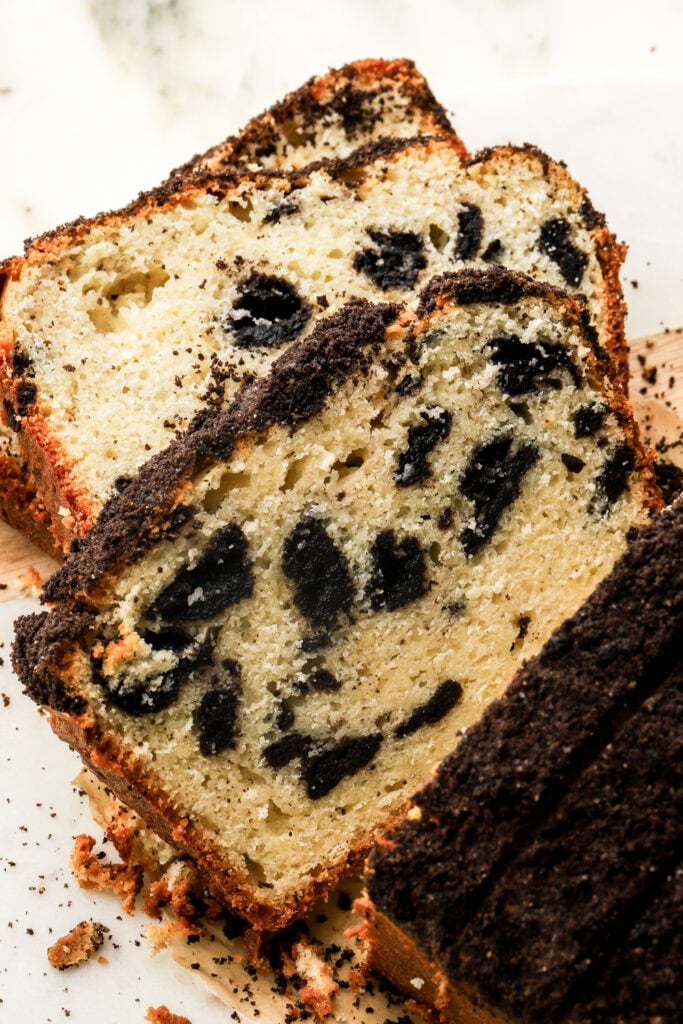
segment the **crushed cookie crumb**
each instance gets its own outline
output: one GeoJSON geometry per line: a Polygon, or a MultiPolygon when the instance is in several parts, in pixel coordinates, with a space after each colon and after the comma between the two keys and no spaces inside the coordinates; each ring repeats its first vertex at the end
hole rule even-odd
{"type": "Polygon", "coordinates": [[[103,943],[109,931],[107,927],[97,922],[89,921],[82,921],[69,933],[59,938],[47,951],[48,960],[52,967],[62,970],[75,966],[91,958],[103,943]]]}
{"type": "Polygon", "coordinates": [[[168,1009],[164,1004],[158,1007],[148,1007],[147,1013],[144,1019],[152,1024],[191,1024],[191,1022],[187,1017],[175,1014],[168,1009]]]}

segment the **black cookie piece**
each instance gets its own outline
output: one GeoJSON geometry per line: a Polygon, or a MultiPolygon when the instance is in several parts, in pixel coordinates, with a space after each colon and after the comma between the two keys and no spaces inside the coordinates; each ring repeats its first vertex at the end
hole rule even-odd
{"type": "Polygon", "coordinates": [[[380,231],[371,228],[368,233],[377,248],[363,250],[354,257],[354,269],[367,275],[375,285],[383,290],[394,288],[413,288],[420,272],[427,266],[422,239],[416,233],[408,232],[380,231]]]}
{"type": "Polygon", "coordinates": [[[402,738],[413,734],[425,725],[438,723],[462,698],[462,686],[454,680],[446,680],[440,684],[430,698],[423,704],[415,708],[405,720],[393,731],[396,738],[402,738]]]}
{"type": "Polygon", "coordinates": [[[228,686],[217,683],[203,695],[201,701],[194,711],[193,720],[199,736],[199,749],[203,756],[213,756],[235,746],[238,733],[238,717],[241,693],[237,685],[233,682],[228,686]]]}
{"type": "Polygon", "coordinates": [[[496,264],[503,258],[503,247],[500,239],[494,239],[486,248],[482,255],[482,260],[488,263],[496,264]]]}
{"type": "Polygon", "coordinates": [[[473,259],[477,254],[480,248],[483,230],[483,220],[480,208],[474,204],[464,203],[458,213],[458,234],[453,257],[458,260],[466,260],[473,259]]]}
{"type": "Polygon", "coordinates": [[[143,635],[143,640],[154,650],[170,650],[177,653],[184,651],[192,642],[192,638],[181,630],[173,627],[163,627],[157,631],[147,630],[143,635]]]}
{"type": "Polygon", "coordinates": [[[532,444],[522,444],[514,451],[512,434],[504,433],[496,436],[475,449],[461,478],[460,489],[464,496],[473,502],[476,526],[464,528],[460,538],[466,555],[474,555],[488,542],[495,531],[504,511],[517,499],[523,477],[539,458],[538,448],[532,444]]]}
{"type": "Polygon", "coordinates": [[[585,466],[585,462],[580,458],[568,453],[561,453],[561,460],[568,470],[573,473],[579,473],[585,466]]]}
{"type": "Polygon", "coordinates": [[[563,218],[555,218],[548,221],[542,226],[539,239],[539,247],[542,252],[556,263],[564,280],[570,285],[577,288],[580,284],[588,261],[587,253],[575,246],[571,238],[571,228],[569,222],[563,218]]]}
{"type": "Polygon", "coordinates": [[[184,568],[150,606],[149,615],[167,620],[191,621],[210,617],[251,595],[253,590],[253,581],[250,562],[248,558],[248,543],[239,525],[233,522],[224,528],[210,540],[194,568],[184,568]]]}
{"type": "Polygon", "coordinates": [[[654,464],[654,470],[656,482],[660,489],[667,505],[671,504],[683,489],[683,469],[671,462],[657,458],[654,464]]]}
{"type": "Polygon", "coordinates": [[[279,729],[284,732],[288,731],[293,726],[295,719],[295,715],[293,709],[284,701],[282,701],[279,706],[275,718],[275,726],[279,729]]]}
{"type": "Polygon", "coordinates": [[[384,608],[393,610],[403,606],[423,596],[426,590],[426,566],[424,554],[416,537],[407,537],[398,543],[393,530],[386,530],[378,534],[370,550],[371,564],[371,575],[367,590],[367,596],[374,611],[384,608]]]}
{"type": "Polygon", "coordinates": [[[505,393],[513,397],[535,392],[544,387],[561,387],[561,380],[555,375],[564,368],[568,371],[576,385],[580,387],[580,378],[568,351],[563,345],[542,338],[535,343],[522,342],[517,335],[494,337],[487,345],[492,351],[491,362],[500,367],[497,379],[498,387],[505,393]]]}
{"type": "Polygon", "coordinates": [[[307,683],[315,690],[321,692],[329,692],[341,689],[341,684],[333,674],[328,669],[320,669],[308,676],[307,683]]]}
{"type": "Polygon", "coordinates": [[[311,315],[311,307],[301,297],[293,286],[282,278],[255,272],[238,286],[240,296],[235,302],[233,308],[240,315],[228,317],[229,326],[234,333],[237,346],[247,348],[262,347],[273,348],[292,340],[299,335],[306,325],[311,315]]]}
{"type": "Polygon", "coordinates": [[[208,634],[199,645],[181,658],[176,666],[163,675],[150,680],[147,685],[136,685],[126,689],[124,680],[123,685],[116,689],[112,688],[101,672],[101,659],[92,657],[93,679],[104,691],[105,701],[134,717],[139,717],[165,710],[177,700],[181,687],[192,673],[211,664],[214,646],[214,637],[208,634]]]}
{"type": "Polygon", "coordinates": [[[283,553],[283,571],[294,587],[294,601],[300,612],[316,627],[331,625],[340,611],[349,611],[353,598],[353,586],[346,557],[336,546],[320,520],[305,514],[285,541],[283,553]]]}
{"type": "Polygon", "coordinates": [[[596,480],[596,492],[591,500],[590,507],[591,511],[604,515],[616,502],[626,488],[629,477],[635,465],[635,453],[632,447],[625,443],[620,443],[606,461],[596,480]]]}
{"type": "Polygon", "coordinates": [[[575,437],[578,439],[593,436],[602,426],[608,412],[607,407],[599,403],[593,402],[580,407],[573,416],[575,437]]]}
{"type": "Polygon", "coordinates": [[[278,770],[284,767],[294,760],[304,758],[308,753],[313,742],[310,737],[297,732],[292,732],[266,747],[263,752],[263,756],[266,762],[271,768],[278,770]]]}
{"type": "Polygon", "coordinates": [[[289,216],[299,212],[299,205],[291,200],[283,200],[273,206],[271,210],[264,216],[262,224],[274,224],[279,222],[283,216],[289,216]]]}
{"type": "Polygon", "coordinates": [[[407,487],[429,476],[431,472],[427,457],[440,440],[446,439],[450,431],[452,420],[451,412],[437,406],[420,411],[422,424],[409,427],[407,449],[399,454],[398,463],[395,480],[398,487],[407,487]]]}
{"type": "Polygon", "coordinates": [[[344,777],[353,775],[368,764],[376,754],[382,742],[382,734],[378,732],[363,736],[345,738],[338,743],[324,748],[306,759],[301,770],[301,777],[306,786],[307,794],[312,801],[326,795],[340,783],[344,777]]]}
{"type": "Polygon", "coordinates": [[[419,388],[423,382],[423,377],[421,372],[416,373],[409,373],[404,376],[396,387],[396,392],[400,397],[404,397],[419,388]]]}
{"type": "Polygon", "coordinates": [[[299,644],[301,651],[308,653],[313,653],[324,649],[332,643],[330,635],[325,632],[321,632],[304,637],[299,644]]]}
{"type": "Polygon", "coordinates": [[[32,381],[24,380],[18,385],[16,396],[16,404],[17,414],[22,417],[27,415],[31,405],[35,402],[37,394],[37,387],[32,381]]]}

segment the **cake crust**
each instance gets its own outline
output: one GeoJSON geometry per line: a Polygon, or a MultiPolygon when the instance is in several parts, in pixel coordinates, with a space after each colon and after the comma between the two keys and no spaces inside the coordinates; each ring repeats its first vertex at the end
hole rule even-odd
{"type": "MultiPolygon", "coordinates": [[[[298,162],[300,166],[310,162],[310,147],[315,145],[315,137],[328,120],[339,124],[349,148],[356,148],[361,139],[373,136],[382,106],[390,99],[401,104],[406,124],[415,128],[405,134],[455,134],[447,114],[412,61],[405,59],[366,59],[353,62],[321,76],[311,78],[301,87],[254,119],[236,136],[232,136],[176,169],[171,175],[183,177],[199,170],[221,171],[234,165],[245,164],[275,167],[298,162]],[[311,132],[315,136],[311,143],[307,137],[311,132]]],[[[462,140],[457,139],[460,153],[464,160],[469,155],[462,140]]],[[[323,150],[322,156],[333,155],[323,150]]]]}

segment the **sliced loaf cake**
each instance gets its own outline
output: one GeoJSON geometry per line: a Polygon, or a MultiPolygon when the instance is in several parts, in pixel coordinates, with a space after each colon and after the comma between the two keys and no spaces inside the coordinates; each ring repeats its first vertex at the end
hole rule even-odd
{"type": "Polygon", "coordinates": [[[680,502],[642,530],[612,572],[574,617],[565,622],[437,771],[433,781],[415,797],[405,822],[380,840],[368,863],[370,963],[439,1020],[461,1024],[473,1021],[495,1024],[673,1024],[680,1019],[682,982],[683,887],[683,506],[680,502]]]}
{"type": "Polygon", "coordinates": [[[50,709],[53,726],[116,793],[196,861],[210,885],[257,928],[280,928],[366,853],[375,829],[399,815],[409,795],[505,685],[515,669],[604,576],[625,546],[628,531],[658,505],[650,471],[621,392],[592,354],[592,335],[579,304],[550,287],[497,268],[436,279],[422,298],[418,319],[391,305],[353,301],[280,357],[268,375],[247,386],[229,410],[208,415],[154,459],[106,505],[93,529],[45,589],[56,610],[20,621],[14,662],[30,696],[50,709]]]}
{"type": "MultiPolygon", "coordinates": [[[[195,158],[172,173],[174,179],[204,170],[226,172],[245,165],[284,169],[323,158],[344,156],[354,149],[381,137],[411,137],[423,134],[449,133],[463,158],[468,156],[465,147],[455,135],[445,112],[435,99],[426,81],[410,60],[360,60],[311,80],[248,124],[243,131],[195,158]]],[[[9,409],[8,423],[0,427],[0,515],[49,553],[58,556],[63,553],[61,544],[56,543],[54,535],[64,537],[64,529],[50,530],[50,519],[21,451],[12,425],[17,419],[9,409]]]]}
{"type": "Polygon", "coordinates": [[[413,299],[435,272],[499,262],[574,291],[584,299],[596,354],[607,349],[624,368],[623,312],[618,272],[623,253],[582,190],[563,168],[535,150],[505,148],[489,151],[464,166],[455,140],[384,140],[342,161],[325,164],[301,176],[210,177],[168,186],[141,198],[126,210],[74,225],[35,241],[25,256],[0,267],[0,382],[27,461],[38,479],[59,540],[65,546],[88,530],[103,502],[194,417],[229,400],[243,380],[265,373],[283,348],[310,332],[318,315],[329,315],[354,296],[376,301],[413,299]]]}

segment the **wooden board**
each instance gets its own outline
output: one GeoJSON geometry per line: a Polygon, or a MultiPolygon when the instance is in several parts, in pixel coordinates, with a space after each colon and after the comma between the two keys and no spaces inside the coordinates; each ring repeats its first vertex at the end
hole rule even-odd
{"type": "MultiPolygon", "coordinates": [[[[635,414],[643,430],[646,443],[657,448],[660,456],[683,468],[683,327],[682,329],[639,338],[630,342],[630,358],[632,375],[631,396],[635,414]]],[[[0,522],[0,588],[0,602],[27,595],[33,596],[30,577],[45,579],[56,567],[56,563],[19,534],[0,522]]]]}

